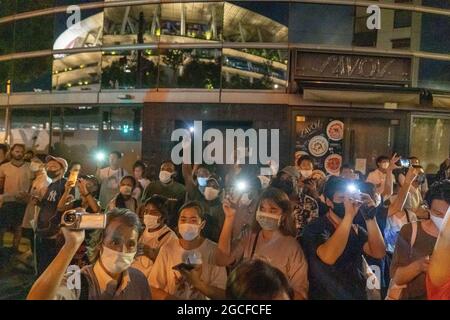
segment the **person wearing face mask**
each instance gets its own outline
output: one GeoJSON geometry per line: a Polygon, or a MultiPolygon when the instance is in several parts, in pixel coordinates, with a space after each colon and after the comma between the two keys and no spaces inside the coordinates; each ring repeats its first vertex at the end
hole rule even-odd
{"type": "MultiPolygon", "coordinates": [[[[368,177],[367,177],[366,181],[375,185],[379,194],[383,194],[387,197],[392,194],[392,190],[385,190],[386,180],[388,179],[393,182],[395,180],[392,171],[398,168],[397,166],[393,167],[392,162],[387,156],[379,156],[376,160],[377,169],[369,173],[368,177]]],[[[395,160],[394,164],[400,159],[394,154],[395,160]]]]}
{"type": "Polygon", "coordinates": [[[30,168],[35,178],[33,180],[29,194],[27,198],[27,205],[22,223],[22,232],[24,236],[30,240],[31,246],[31,250],[33,253],[34,241],[34,232],[36,220],[37,206],[38,202],[42,200],[52,180],[47,176],[45,169],[45,164],[38,158],[33,158],[31,161],[30,168]]]}
{"type": "Polygon", "coordinates": [[[175,182],[176,170],[175,165],[170,161],[164,161],[161,165],[159,175],[159,180],[150,182],[150,184],[144,190],[141,201],[143,203],[152,196],[156,194],[167,198],[168,215],[167,224],[170,228],[175,228],[178,220],[178,211],[184,202],[186,195],[186,190],[184,185],[176,181],[175,182]]]}
{"type": "Polygon", "coordinates": [[[224,215],[222,207],[221,195],[222,189],[222,180],[216,175],[211,175],[209,171],[206,167],[202,166],[197,167],[196,171],[197,179],[197,183],[194,182],[193,175],[193,170],[191,166],[183,164],[183,175],[185,180],[187,193],[187,200],[194,201],[198,201],[203,207],[207,223],[204,232],[204,236],[210,240],[217,242],[220,234],[224,219],[224,215]]]}
{"type": "Polygon", "coordinates": [[[195,164],[193,168],[190,164],[182,164],[182,172],[186,188],[187,201],[199,201],[204,197],[204,193],[208,183],[208,179],[211,175],[210,170],[206,166],[202,165],[196,165],[195,164]]]}
{"type": "Polygon", "coordinates": [[[72,259],[85,237],[85,230],[71,230],[63,227],[62,231],[64,235],[65,242],[62,248],[49,266],[35,282],[27,296],[27,300],[151,300],[151,294],[144,275],[138,270],[131,267],[133,261],[137,251],[138,240],[141,229],[141,225],[138,217],[135,213],[125,209],[115,209],[107,213],[106,229],[97,231],[91,242],[91,247],[89,253],[91,264],[81,269],[80,276],[80,283],[81,287],[69,286],[71,280],[75,275],[66,273],[72,259]]]}
{"type": "Polygon", "coordinates": [[[139,240],[139,250],[133,265],[137,269],[141,270],[149,281],[149,278],[152,267],[161,247],[172,239],[177,239],[175,232],[170,229],[166,224],[168,214],[167,203],[168,199],[159,195],[154,195],[147,200],[140,210],[140,218],[145,228],[139,240]]]}
{"type": "Polygon", "coordinates": [[[32,173],[30,169],[30,163],[24,161],[25,146],[21,144],[14,144],[10,151],[11,161],[0,166],[0,247],[3,247],[3,240],[4,232],[10,228],[14,230],[13,247],[14,252],[18,253],[22,230],[21,225],[26,209],[28,193],[31,185],[32,177],[32,173]]]}
{"type": "Polygon", "coordinates": [[[209,240],[202,237],[201,233],[206,224],[205,215],[202,207],[200,203],[194,201],[186,203],[180,210],[178,225],[178,239],[172,239],[162,246],[150,273],[150,280],[152,292],[154,299],[162,300],[173,299],[196,300],[203,300],[207,298],[214,299],[225,299],[226,272],[225,268],[214,265],[214,256],[216,244],[209,240]]]}
{"type": "Polygon", "coordinates": [[[391,265],[391,273],[393,290],[391,290],[391,299],[414,300],[420,300],[427,299],[426,284],[426,275],[429,269],[430,263],[430,257],[434,255],[433,251],[436,245],[437,238],[441,229],[448,210],[450,195],[449,181],[446,180],[432,184],[427,194],[426,197],[430,219],[405,224],[400,231],[395,248],[391,265]]]}
{"type": "Polygon", "coordinates": [[[294,299],[308,299],[308,282],[307,278],[308,268],[302,249],[295,238],[295,228],[290,200],[284,192],[276,188],[269,187],[261,195],[258,202],[254,223],[251,231],[243,238],[232,244],[231,240],[234,221],[236,214],[236,206],[228,200],[224,201],[225,220],[215,255],[216,265],[227,266],[233,266],[243,261],[258,259],[265,261],[282,272],[288,280],[289,285],[294,289],[294,299]]]}
{"type": "Polygon", "coordinates": [[[354,200],[352,195],[347,193],[348,181],[339,177],[331,176],[324,186],[324,194],[329,211],[306,226],[300,239],[308,259],[310,288],[309,294],[311,299],[350,300],[367,300],[366,285],[363,269],[363,254],[378,259],[384,258],[385,252],[385,247],[382,235],[373,214],[365,214],[364,217],[367,229],[355,224],[354,219],[358,213],[361,206],[360,202],[354,200]]]}
{"type": "MultiPolygon", "coordinates": [[[[57,236],[60,230],[61,212],[57,210],[59,203],[66,189],[67,180],[64,175],[68,167],[67,160],[58,157],[46,156],[46,167],[47,175],[52,181],[48,187],[46,193],[42,199],[38,204],[40,208],[37,219],[36,240],[36,248],[37,268],[38,274],[41,274],[58,253],[57,236]]],[[[74,196],[73,188],[70,194],[74,196]]]]}
{"type": "Polygon", "coordinates": [[[300,177],[302,180],[306,179],[311,178],[314,169],[313,160],[309,155],[302,155],[301,157],[297,159],[296,164],[297,170],[299,171],[300,177]]]}
{"type": "Polygon", "coordinates": [[[137,212],[138,207],[138,203],[136,199],[132,195],[133,190],[136,188],[136,179],[132,176],[126,176],[121,179],[119,186],[119,192],[110,202],[108,206],[108,210],[112,210],[114,208],[127,208],[133,212],[137,212]]]}
{"type": "Polygon", "coordinates": [[[439,188],[441,189],[441,199],[434,199],[435,203],[435,211],[439,210],[441,212],[446,212],[444,217],[440,214],[433,218],[439,227],[440,231],[431,259],[426,280],[427,290],[427,295],[429,300],[450,300],[450,228],[450,180],[444,180],[439,188]]]}

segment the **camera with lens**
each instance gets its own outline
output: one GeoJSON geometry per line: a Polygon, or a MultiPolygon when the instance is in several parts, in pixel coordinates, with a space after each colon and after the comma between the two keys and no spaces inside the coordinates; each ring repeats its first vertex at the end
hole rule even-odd
{"type": "Polygon", "coordinates": [[[99,229],[104,229],[106,226],[106,214],[98,213],[87,213],[83,208],[79,208],[70,210],[64,212],[61,219],[61,226],[74,230],[99,229]]]}

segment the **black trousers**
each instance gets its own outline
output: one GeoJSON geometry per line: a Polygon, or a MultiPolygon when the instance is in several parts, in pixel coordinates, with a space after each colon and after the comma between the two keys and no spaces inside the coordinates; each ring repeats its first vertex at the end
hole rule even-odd
{"type": "Polygon", "coordinates": [[[36,238],[36,252],[37,266],[38,276],[40,276],[54,259],[58,253],[60,248],[58,247],[58,243],[56,239],[43,238],[38,235],[36,238]]]}

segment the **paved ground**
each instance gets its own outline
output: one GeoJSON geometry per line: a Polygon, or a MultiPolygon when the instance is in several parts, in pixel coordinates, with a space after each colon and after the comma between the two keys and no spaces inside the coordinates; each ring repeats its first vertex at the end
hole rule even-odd
{"type": "Polygon", "coordinates": [[[11,247],[12,235],[7,233],[4,239],[5,248],[0,248],[0,300],[12,300],[25,299],[25,298],[35,279],[34,270],[32,266],[32,261],[33,261],[28,241],[24,240],[21,242],[20,251],[25,253],[19,254],[13,254],[11,247]]]}

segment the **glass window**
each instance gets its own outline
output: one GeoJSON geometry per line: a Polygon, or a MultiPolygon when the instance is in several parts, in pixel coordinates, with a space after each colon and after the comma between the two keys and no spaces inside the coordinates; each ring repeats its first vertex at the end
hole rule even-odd
{"type": "Polygon", "coordinates": [[[216,89],[220,88],[221,50],[215,49],[171,49],[169,50],[162,50],[160,56],[160,60],[159,87],[170,88],[197,88],[216,89]]]}
{"type": "Polygon", "coordinates": [[[440,164],[450,156],[450,118],[435,118],[413,117],[412,124],[411,149],[411,155],[417,156],[420,160],[422,165],[427,173],[434,174],[438,171],[440,164]]]}
{"type": "Polygon", "coordinates": [[[160,12],[160,5],[146,5],[144,6],[133,6],[106,8],[104,11],[104,19],[103,42],[104,45],[118,45],[142,43],[148,43],[157,42],[161,33],[160,12]]]}
{"type": "Polygon", "coordinates": [[[420,59],[419,66],[419,76],[418,87],[420,87],[438,90],[450,91],[450,61],[440,61],[428,59],[420,59]]]}
{"type": "Polygon", "coordinates": [[[15,52],[22,52],[42,50],[51,49],[53,45],[53,15],[48,15],[44,16],[40,16],[16,21],[15,26],[15,52]]]}
{"type": "Polygon", "coordinates": [[[4,55],[15,52],[14,51],[14,23],[8,23],[4,24],[0,24],[0,55],[4,55]]]}
{"type": "MultiPolygon", "coordinates": [[[[417,22],[421,24],[421,29],[417,33],[416,37],[420,40],[420,50],[425,51],[437,53],[450,54],[450,17],[432,14],[421,14],[421,19],[417,22]]],[[[414,19],[412,23],[415,23],[414,19]]]]}
{"type": "Polygon", "coordinates": [[[100,70],[101,52],[87,52],[83,53],[79,53],[70,55],[62,54],[54,55],[53,65],[52,84],[53,90],[86,91],[92,90],[99,91],[100,85],[100,70]]]}
{"type": "Polygon", "coordinates": [[[290,8],[289,37],[289,41],[295,43],[327,44],[334,45],[351,46],[353,38],[354,22],[354,16],[355,8],[351,6],[314,4],[298,3],[291,3],[290,8]]]}
{"type": "Polygon", "coordinates": [[[26,12],[38,10],[43,9],[50,8],[54,6],[54,0],[40,0],[36,1],[24,0],[17,0],[17,11],[18,13],[22,12],[26,12]]]}
{"type": "Polygon", "coordinates": [[[394,28],[400,28],[411,27],[412,21],[412,13],[411,11],[399,10],[395,10],[394,15],[394,28]]]}
{"type": "Polygon", "coordinates": [[[223,18],[223,3],[194,2],[190,3],[173,3],[161,5],[161,42],[181,43],[188,42],[205,42],[218,41],[222,40],[223,18]]]}
{"type": "Polygon", "coordinates": [[[450,3],[449,1],[435,0],[422,0],[421,2],[422,6],[427,6],[440,8],[445,9],[450,9],[450,3]]]}
{"type": "Polygon", "coordinates": [[[64,127],[63,133],[59,140],[54,145],[54,154],[65,158],[70,162],[80,162],[83,166],[82,170],[84,174],[95,174],[96,163],[94,155],[98,145],[99,132],[100,126],[100,107],[80,106],[78,107],[63,108],[63,113],[53,116],[53,121],[58,123],[64,127]]]}
{"type": "Polygon", "coordinates": [[[108,151],[116,150],[125,153],[122,162],[125,169],[131,173],[132,166],[136,160],[140,159],[141,151],[142,125],[142,108],[134,106],[126,106],[120,107],[102,108],[102,128],[99,146],[108,146],[108,151]]]}
{"type": "Polygon", "coordinates": [[[86,47],[92,47],[101,46],[101,38],[103,26],[103,10],[97,9],[90,10],[82,10],[80,13],[79,21],[77,21],[75,13],[59,13],[55,14],[53,39],[54,43],[52,45],[53,49],[58,50],[86,47]]]}
{"type": "Polygon", "coordinates": [[[1,7],[0,13],[0,17],[13,15],[16,11],[16,0],[0,0],[0,9],[1,7]]]}
{"type": "Polygon", "coordinates": [[[223,88],[228,89],[285,89],[287,86],[287,76],[288,54],[288,50],[258,49],[228,49],[223,49],[223,56],[222,78],[223,88]]]}
{"type": "Polygon", "coordinates": [[[226,2],[224,6],[224,40],[232,42],[288,42],[288,18],[289,3],[280,3],[240,2],[226,2]]]}
{"type": "Polygon", "coordinates": [[[36,92],[47,91],[51,89],[52,57],[50,56],[43,57],[24,59],[14,61],[14,73],[12,87],[12,92],[36,92]]]}
{"type": "Polygon", "coordinates": [[[34,107],[32,108],[13,108],[11,115],[11,127],[10,144],[20,143],[25,144],[27,149],[32,149],[36,152],[41,153],[48,153],[48,149],[50,140],[50,112],[48,108],[38,108],[34,107]]]}
{"type": "Polygon", "coordinates": [[[392,44],[392,48],[395,49],[410,49],[411,43],[411,39],[409,38],[404,38],[400,39],[395,39],[391,40],[392,44]]]}
{"type": "Polygon", "coordinates": [[[102,89],[124,89],[147,88],[152,88],[156,87],[158,68],[157,66],[159,57],[156,50],[150,49],[144,50],[122,51],[104,51],[102,61],[102,89]]]}

